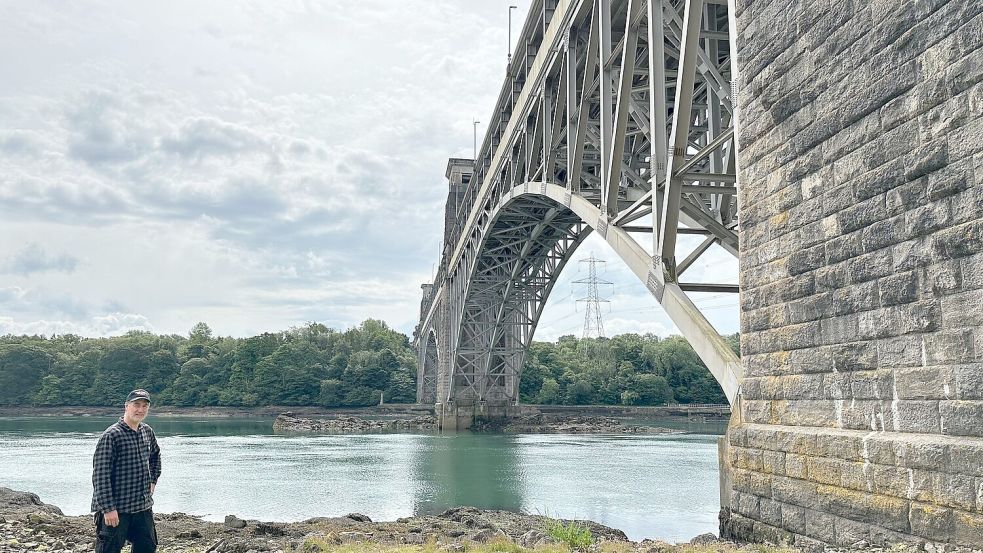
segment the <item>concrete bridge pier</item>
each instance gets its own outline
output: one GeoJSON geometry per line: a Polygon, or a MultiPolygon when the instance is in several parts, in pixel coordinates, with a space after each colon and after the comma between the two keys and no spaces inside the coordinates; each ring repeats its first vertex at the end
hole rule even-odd
{"type": "Polygon", "coordinates": [[[438,428],[443,431],[462,431],[471,428],[476,419],[504,419],[516,414],[516,406],[512,405],[507,401],[485,400],[449,400],[435,405],[435,413],[438,420],[438,428]]]}

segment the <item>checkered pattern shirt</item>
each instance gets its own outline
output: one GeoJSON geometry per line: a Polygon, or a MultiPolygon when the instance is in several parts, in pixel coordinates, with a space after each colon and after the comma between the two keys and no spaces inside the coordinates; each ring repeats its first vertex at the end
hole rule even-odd
{"type": "Polygon", "coordinates": [[[121,417],[118,422],[109,427],[99,439],[93,459],[93,495],[90,510],[94,512],[108,512],[114,510],[126,513],[140,512],[152,508],[153,501],[150,491],[150,483],[156,483],[161,473],[160,449],[151,426],[140,423],[137,430],[131,429],[121,417]]]}

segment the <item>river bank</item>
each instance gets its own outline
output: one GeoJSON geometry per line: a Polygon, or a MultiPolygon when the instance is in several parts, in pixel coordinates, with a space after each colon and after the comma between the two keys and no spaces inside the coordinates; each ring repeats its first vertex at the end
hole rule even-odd
{"type": "MultiPolygon", "coordinates": [[[[245,407],[227,406],[189,407],[162,405],[154,405],[151,412],[155,416],[208,418],[274,417],[288,411],[298,416],[308,418],[350,416],[367,417],[433,414],[433,406],[420,404],[385,404],[358,408],[328,408],[316,406],[267,406],[245,407]]],[[[600,416],[633,418],[694,417],[711,420],[726,420],[730,415],[729,407],[725,405],[620,406],[616,405],[591,405],[581,406],[559,405],[521,405],[524,414],[557,414],[576,416],[600,416]]],[[[109,416],[121,413],[121,406],[57,406],[47,407],[25,406],[0,406],[0,417],[30,416],[35,417],[109,416]]]]}
{"type": "MultiPolygon", "coordinates": [[[[360,553],[374,551],[396,553],[454,551],[522,553],[532,551],[559,553],[578,550],[614,553],[696,553],[725,552],[772,553],[804,551],[795,548],[725,542],[709,534],[696,537],[687,544],[670,544],[654,540],[629,541],[621,531],[588,521],[558,521],[544,516],[458,507],[437,515],[402,518],[394,521],[376,522],[356,513],[341,517],[315,517],[302,522],[284,523],[243,520],[228,514],[224,523],[209,522],[181,513],[155,514],[160,551],[169,553],[330,552],[360,553]],[[580,537],[582,547],[575,544],[575,537],[580,537]]],[[[78,553],[92,550],[92,518],[88,516],[64,516],[58,507],[45,504],[35,494],[0,488],[0,551],[42,551],[54,553],[78,553]]],[[[891,552],[916,551],[894,548],[891,552]]]]}

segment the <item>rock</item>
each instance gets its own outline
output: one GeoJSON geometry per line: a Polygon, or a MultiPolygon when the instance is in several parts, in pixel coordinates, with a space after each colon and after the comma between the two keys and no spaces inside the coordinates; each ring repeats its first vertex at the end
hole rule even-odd
{"type": "Polygon", "coordinates": [[[373,535],[369,533],[359,532],[349,531],[351,532],[339,532],[338,537],[343,543],[347,543],[365,541],[369,540],[373,535]]]}
{"type": "Polygon", "coordinates": [[[357,513],[350,513],[344,517],[353,520],[357,522],[371,523],[372,521],[369,517],[363,514],[357,513]]]}
{"type": "Polygon", "coordinates": [[[254,527],[253,532],[255,535],[284,536],[284,525],[282,524],[261,522],[254,527]]]}
{"type": "Polygon", "coordinates": [[[234,515],[230,515],[225,516],[224,527],[228,529],[240,529],[246,527],[247,525],[246,521],[238,518],[234,515]]]}
{"type": "Polygon", "coordinates": [[[409,544],[424,544],[425,540],[423,535],[419,533],[408,533],[403,538],[404,543],[409,544]]]}
{"type": "Polygon", "coordinates": [[[436,418],[431,415],[424,415],[410,419],[382,420],[366,420],[355,417],[341,417],[334,419],[309,419],[296,417],[290,412],[280,414],[275,420],[273,426],[274,431],[309,432],[361,433],[376,431],[411,430],[436,430],[436,418]]]}
{"type": "Polygon", "coordinates": [[[6,513],[17,512],[41,512],[55,514],[63,517],[62,511],[58,507],[46,504],[41,501],[38,495],[27,492],[21,492],[4,487],[0,487],[0,510],[6,513]]]}
{"type": "Polygon", "coordinates": [[[202,537],[202,535],[198,529],[193,529],[189,531],[179,532],[175,537],[179,539],[198,539],[202,537]]]}
{"type": "Polygon", "coordinates": [[[710,533],[706,533],[697,536],[691,539],[689,543],[692,545],[708,545],[716,543],[719,541],[718,537],[714,534],[710,533]]]}
{"type": "Polygon", "coordinates": [[[520,538],[518,542],[520,546],[528,548],[534,548],[537,546],[542,544],[546,539],[546,535],[542,532],[536,529],[531,529],[523,534],[520,538]]]}
{"type": "Polygon", "coordinates": [[[456,552],[461,552],[466,551],[466,547],[464,545],[456,543],[447,544],[442,547],[441,546],[441,550],[456,552]]]}

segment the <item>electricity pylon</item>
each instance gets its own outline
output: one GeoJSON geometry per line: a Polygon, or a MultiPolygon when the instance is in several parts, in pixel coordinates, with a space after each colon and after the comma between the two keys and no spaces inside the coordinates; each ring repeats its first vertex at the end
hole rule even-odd
{"type": "Polygon", "coordinates": [[[573,281],[573,284],[584,284],[587,288],[587,295],[575,301],[586,303],[586,308],[584,324],[581,340],[581,346],[585,348],[584,352],[593,363],[600,363],[601,357],[593,346],[598,338],[605,338],[602,314],[600,307],[600,303],[610,303],[607,299],[600,296],[599,285],[612,285],[612,282],[597,277],[597,265],[606,263],[605,261],[595,258],[592,251],[589,258],[580,260],[580,263],[586,263],[588,268],[588,274],[586,278],[573,281]]]}

